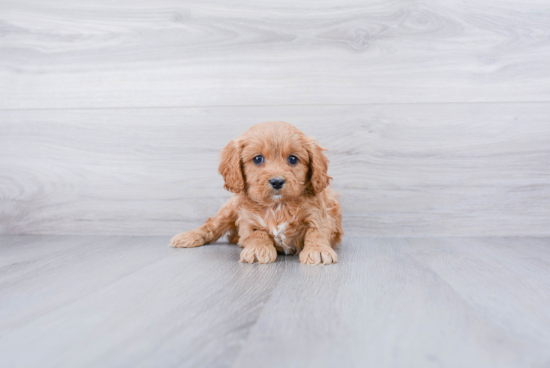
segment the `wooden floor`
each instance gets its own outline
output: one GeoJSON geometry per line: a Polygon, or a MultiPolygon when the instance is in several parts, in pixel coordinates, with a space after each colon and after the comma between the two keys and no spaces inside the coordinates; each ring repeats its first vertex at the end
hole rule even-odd
{"type": "Polygon", "coordinates": [[[331,266],[303,266],[296,257],[280,256],[274,265],[238,264],[239,247],[222,243],[191,249],[170,249],[167,237],[89,236],[2,236],[0,240],[0,367],[11,367],[385,367],[542,367],[550,364],[550,238],[346,238],[339,251],[339,263],[331,266]]]}

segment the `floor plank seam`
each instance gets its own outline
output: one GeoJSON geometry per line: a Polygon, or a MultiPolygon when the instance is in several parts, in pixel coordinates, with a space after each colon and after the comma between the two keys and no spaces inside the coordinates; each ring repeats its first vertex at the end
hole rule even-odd
{"type": "Polygon", "coordinates": [[[96,292],[106,288],[115,284],[129,276],[138,272],[145,268],[146,268],[173,255],[171,253],[144,266],[138,268],[133,271],[126,274],[104,285],[99,286],[89,291],[84,294],[79,296],[60,306],[53,307],[53,308],[45,313],[30,319],[23,322],[25,324],[31,323],[39,319],[46,317],[52,313],[55,313],[58,309],[66,308],[91,295],[96,292]]]}
{"type": "MultiPolygon", "coordinates": [[[[235,357],[229,366],[237,368],[235,364],[240,360],[244,345],[245,347],[248,342],[253,329],[257,324],[260,319],[264,313],[266,305],[268,305],[276,289],[280,282],[280,281],[287,271],[286,260],[285,257],[285,261],[281,262],[285,265],[281,274],[277,279],[276,284],[275,284],[261,308],[261,310],[258,314],[254,322],[250,326],[247,334],[240,345],[239,352],[235,356],[235,357]]],[[[262,266],[260,265],[252,265],[255,266],[262,266]]]]}
{"type": "Polygon", "coordinates": [[[530,101],[511,100],[511,101],[492,101],[460,101],[438,102],[378,102],[343,104],[345,103],[325,104],[314,103],[292,104],[285,103],[277,104],[254,104],[250,105],[244,104],[235,104],[225,105],[221,104],[189,105],[146,106],[124,106],[78,107],[68,107],[52,108],[48,107],[24,108],[0,108],[0,112],[21,111],[67,111],[90,110],[125,110],[170,109],[189,109],[212,108],[251,108],[274,107],[305,107],[309,106],[314,107],[330,107],[347,106],[351,107],[360,106],[374,106],[397,105],[460,105],[483,104],[503,105],[518,104],[549,104],[550,100],[530,101]]]}

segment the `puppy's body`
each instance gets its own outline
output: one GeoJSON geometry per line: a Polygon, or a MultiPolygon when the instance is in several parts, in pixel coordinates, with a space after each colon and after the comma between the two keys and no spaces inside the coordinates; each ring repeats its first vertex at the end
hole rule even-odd
{"type": "Polygon", "coordinates": [[[278,252],[286,254],[300,254],[300,262],[308,264],[328,264],[337,262],[337,256],[333,249],[340,241],[343,234],[341,226],[341,212],[335,193],[327,187],[330,179],[327,175],[328,161],[322,152],[322,148],[313,140],[291,125],[283,122],[271,122],[256,125],[240,137],[232,141],[224,148],[219,169],[225,180],[225,188],[236,194],[221,209],[200,228],[176,235],[170,244],[175,247],[196,247],[216,240],[229,231],[228,240],[244,248],[241,254],[241,262],[271,263],[275,261],[278,252]]]}

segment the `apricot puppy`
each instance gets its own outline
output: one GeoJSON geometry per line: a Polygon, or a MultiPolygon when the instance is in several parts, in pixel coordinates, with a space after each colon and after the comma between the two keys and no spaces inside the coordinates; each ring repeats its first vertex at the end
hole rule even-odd
{"type": "Polygon", "coordinates": [[[225,181],[224,188],[236,194],[225,203],[214,217],[210,218],[200,228],[176,235],[170,242],[173,247],[197,247],[215,241],[227,232],[230,243],[238,243],[243,249],[240,258],[241,262],[256,263],[271,263],[275,261],[278,253],[287,254],[299,254],[300,263],[315,265],[337,263],[337,255],[333,248],[340,242],[343,234],[341,223],[341,210],[335,194],[328,186],[331,178],[327,176],[328,161],[318,143],[290,124],[283,122],[266,122],[251,127],[246,133],[230,142],[222,151],[219,171],[225,181]]]}

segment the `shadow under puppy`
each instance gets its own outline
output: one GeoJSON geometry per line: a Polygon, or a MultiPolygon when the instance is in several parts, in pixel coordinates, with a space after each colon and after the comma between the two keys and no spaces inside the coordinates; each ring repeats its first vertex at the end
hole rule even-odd
{"type": "Polygon", "coordinates": [[[277,252],[287,254],[299,254],[300,263],[315,265],[337,263],[337,254],[333,249],[341,240],[343,233],[341,225],[341,210],[335,194],[328,186],[331,178],[327,175],[328,161],[318,143],[290,124],[283,122],[266,122],[251,127],[246,133],[230,142],[222,151],[219,171],[225,181],[224,188],[236,194],[221,207],[216,215],[199,228],[176,235],[171,241],[172,247],[197,247],[215,241],[227,232],[229,241],[243,247],[240,258],[241,262],[273,263],[276,259],[277,252]]]}

